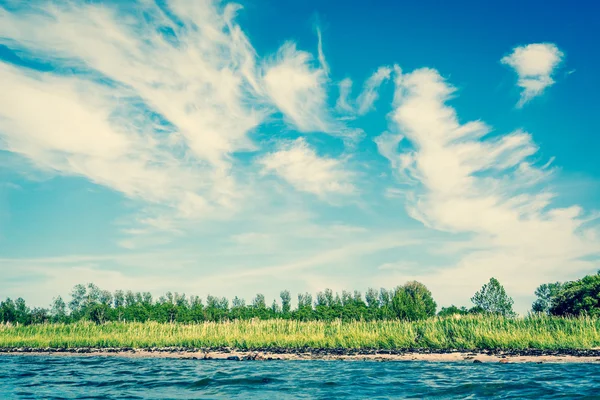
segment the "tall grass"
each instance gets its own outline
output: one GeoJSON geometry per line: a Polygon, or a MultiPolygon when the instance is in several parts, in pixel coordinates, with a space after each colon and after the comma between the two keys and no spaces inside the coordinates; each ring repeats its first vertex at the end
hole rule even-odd
{"type": "Polygon", "coordinates": [[[600,346],[600,320],[591,318],[528,317],[523,319],[514,319],[495,316],[461,316],[463,317],[434,318],[417,322],[392,321],[358,322],[304,322],[278,319],[261,321],[206,322],[197,324],[129,323],[112,322],[100,325],[89,323],[61,324],[47,324],[24,326],[0,325],[0,348],[19,347],[45,348],[110,347],[131,347],[135,348],[174,347],[260,349],[277,348],[300,349],[304,348],[325,349],[339,348],[350,349],[405,349],[410,348],[455,349],[588,349],[600,346]]]}

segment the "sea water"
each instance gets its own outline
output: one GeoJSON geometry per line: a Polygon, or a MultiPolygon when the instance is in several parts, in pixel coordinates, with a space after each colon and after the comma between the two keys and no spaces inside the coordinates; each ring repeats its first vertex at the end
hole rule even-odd
{"type": "Polygon", "coordinates": [[[600,399],[600,364],[557,364],[517,363],[513,364],[397,361],[393,362],[349,361],[221,361],[91,356],[59,356],[1,355],[0,360],[0,399],[191,399],[195,398],[286,399],[306,398],[310,399],[467,398],[577,398],[600,399]]]}

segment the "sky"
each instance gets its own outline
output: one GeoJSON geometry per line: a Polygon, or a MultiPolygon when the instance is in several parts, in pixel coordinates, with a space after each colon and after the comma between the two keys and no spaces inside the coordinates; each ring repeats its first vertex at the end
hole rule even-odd
{"type": "Polygon", "coordinates": [[[425,283],[439,305],[471,306],[470,297],[492,277],[496,277],[514,299],[516,312],[527,313],[539,284],[575,279],[600,270],[600,135],[598,122],[600,54],[595,50],[600,29],[594,18],[600,7],[590,2],[573,6],[560,1],[445,1],[397,2],[250,0],[238,3],[176,0],[100,1],[0,1],[0,297],[23,297],[32,305],[47,306],[55,295],[67,295],[74,284],[92,282],[104,289],[118,289],[251,298],[258,292],[273,300],[285,288],[292,293],[393,288],[413,279],[425,283]]]}

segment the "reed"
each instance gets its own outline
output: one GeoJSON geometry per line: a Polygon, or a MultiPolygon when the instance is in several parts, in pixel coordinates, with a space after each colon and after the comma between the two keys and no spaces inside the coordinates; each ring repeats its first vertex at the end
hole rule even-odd
{"type": "Polygon", "coordinates": [[[305,322],[279,319],[267,320],[247,320],[224,322],[210,322],[191,324],[146,322],[142,323],[129,323],[111,322],[99,325],[85,322],[70,324],[0,325],[0,348],[28,347],[37,348],[69,348],[92,347],[99,348],[130,347],[134,348],[173,347],[259,349],[277,348],[298,349],[308,348],[317,349],[403,349],[414,348],[437,349],[592,349],[600,346],[600,319],[586,317],[572,318],[533,316],[522,318],[508,318],[487,315],[483,316],[457,316],[431,319],[415,322],[397,321],[348,322],[334,321],[330,322],[312,321],[305,322]]]}

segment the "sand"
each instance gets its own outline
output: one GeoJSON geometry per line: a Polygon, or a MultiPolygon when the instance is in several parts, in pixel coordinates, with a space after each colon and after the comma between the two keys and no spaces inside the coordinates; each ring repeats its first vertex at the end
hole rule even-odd
{"type": "Polygon", "coordinates": [[[583,351],[583,356],[581,351],[549,354],[542,353],[534,355],[527,354],[531,351],[525,351],[521,354],[517,354],[513,351],[506,353],[501,351],[493,352],[463,352],[459,351],[438,353],[426,351],[409,352],[386,352],[372,352],[368,354],[338,354],[326,350],[310,351],[245,351],[232,349],[206,350],[152,349],[92,349],[88,348],[74,349],[41,349],[19,348],[17,349],[0,349],[0,355],[57,356],[74,356],[87,357],[92,356],[113,357],[148,358],[165,358],[203,360],[252,361],[287,360],[304,360],[381,361],[412,361],[435,362],[498,363],[600,363],[600,357],[597,350],[583,351]],[[594,353],[589,356],[585,353],[594,353]]]}

